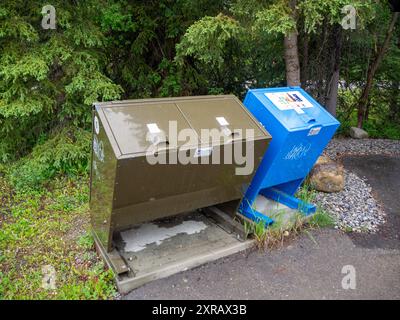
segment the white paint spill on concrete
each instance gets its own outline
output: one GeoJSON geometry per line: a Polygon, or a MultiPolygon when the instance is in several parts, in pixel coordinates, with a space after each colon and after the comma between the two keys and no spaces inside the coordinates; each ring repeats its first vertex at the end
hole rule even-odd
{"type": "Polygon", "coordinates": [[[185,221],[181,224],[170,228],[159,227],[158,225],[151,223],[147,223],[142,225],[136,229],[132,229],[122,232],[121,231],[121,236],[126,245],[125,246],[125,252],[137,252],[145,249],[148,244],[155,243],[159,245],[165,240],[174,236],[180,233],[185,233],[189,235],[197,233],[207,228],[207,226],[204,222],[200,221],[185,221]]]}

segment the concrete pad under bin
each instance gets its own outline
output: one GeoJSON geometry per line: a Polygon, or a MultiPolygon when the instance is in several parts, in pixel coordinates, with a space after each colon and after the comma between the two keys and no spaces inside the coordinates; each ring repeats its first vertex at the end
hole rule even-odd
{"type": "MultiPolygon", "coordinates": [[[[129,272],[118,274],[115,279],[118,290],[123,294],[152,281],[166,277],[233,254],[248,249],[254,245],[255,240],[249,239],[244,241],[234,229],[238,226],[233,223],[231,229],[224,223],[213,217],[213,212],[222,215],[223,211],[211,207],[205,210],[206,214],[196,211],[142,224],[134,228],[117,233],[114,239],[116,249],[108,253],[95,237],[96,248],[111,269],[118,270],[129,269],[129,272]]],[[[299,216],[299,212],[280,203],[259,195],[254,203],[255,210],[275,218],[283,228],[289,228],[299,216]]],[[[228,221],[234,212],[224,209],[228,221]]],[[[311,216],[300,215],[304,221],[311,216]]]]}
{"type": "Polygon", "coordinates": [[[289,228],[295,223],[297,219],[301,218],[302,221],[305,221],[313,215],[304,216],[306,215],[301,214],[298,210],[290,208],[285,205],[281,203],[267,198],[261,195],[258,195],[255,200],[253,204],[254,209],[263,214],[270,217],[284,229],[289,228]]]}
{"type": "MultiPolygon", "coordinates": [[[[229,233],[218,225],[210,216],[197,212],[190,213],[142,224],[134,228],[118,233],[114,240],[117,252],[128,267],[130,271],[116,276],[116,283],[120,293],[126,293],[148,282],[175,274],[214,260],[248,249],[253,245],[254,240],[240,240],[235,233],[229,233]]],[[[110,268],[113,266],[112,257],[96,240],[96,246],[99,252],[110,268]]]]}

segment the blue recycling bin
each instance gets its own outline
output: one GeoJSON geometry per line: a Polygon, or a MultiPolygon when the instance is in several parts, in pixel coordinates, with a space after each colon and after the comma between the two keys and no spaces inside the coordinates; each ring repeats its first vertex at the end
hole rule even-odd
{"type": "Polygon", "coordinates": [[[259,194],[276,201],[282,203],[291,208],[297,209],[306,215],[314,213],[316,209],[315,205],[303,202],[293,196],[334,134],[340,123],[315,100],[299,87],[284,87],[282,88],[272,88],[252,89],[247,92],[244,103],[247,108],[269,132],[272,136],[272,140],[239,207],[239,212],[245,216],[255,221],[263,220],[268,224],[274,222],[271,218],[257,211],[253,206],[255,199],[259,194]]]}

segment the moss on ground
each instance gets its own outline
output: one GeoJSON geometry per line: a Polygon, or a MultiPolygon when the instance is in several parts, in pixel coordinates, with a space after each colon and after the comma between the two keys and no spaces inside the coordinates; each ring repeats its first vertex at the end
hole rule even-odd
{"type": "Polygon", "coordinates": [[[0,177],[0,299],[106,299],[113,298],[116,293],[113,281],[112,271],[107,269],[96,253],[93,240],[89,232],[88,185],[88,178],[72,179],[63,178],[56,179],[44,189],[40,191],[26,191],[22,193],[15,193],[5,180],[0,177]],[[56,290],[42,288],[43,275],[42,268],[47,265],[54,267],[56,274],[56,290]]]}

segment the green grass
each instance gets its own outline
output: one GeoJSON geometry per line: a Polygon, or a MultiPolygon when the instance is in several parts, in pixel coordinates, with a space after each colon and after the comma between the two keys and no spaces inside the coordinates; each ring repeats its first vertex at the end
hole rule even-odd
{"type": "Polygon", "coordinates": [[[400,124],[392,121],[381,121],[378,119],[370,119],[364,123],[363,129],[366,130],[371,138],[382,138],[389,139],[400,140],[400,124]]]}
{"type": "MultiPolygon", "coordinates": [[[[316,228],[321,228],[334,227],[335,223],[334,219],[328,212],[324,210],[317,204],[317,209],[315,213],[310,217],[307,223],[310,226],[316,228]]],[[[316,203],[316,192],[306,181],[299,189],[296,194],[296,198],[297,197],[304,202],[309,203],[316,203]]]]}
{"type": "MultiPolygon", "coordinates": [[[[363,125],[363,129],[368,132],[370,138],[390,139],[395,140],[400,140],[400,125],[397,120],[382,118],[382,114],[386,114],[384,113],[379,113],[370,115],[368,120],[364,121],[363,125]]],[[[341,124],[336,133],[336,135],[342,136],[349,137],[350,127],[357,127],[357,112],[355,109],[349,117],[343,118],[339,111],[338,118],[341,124]]]]}
{"type": "Polygon", "coordinates": [[[316,191],[312,189],[310,185],[306,182],[300,187],[296,193],[296,197],[304,202],[308,203],[312,203],[315,201],[316,195],[316,191]]]}
{"type": "Polygon", "coordinates": [[[308,222],[309,225],[316,228],[327,228],[334,227],[335,225],[335,221],[333,217],[327,212],[323,210],[318,208],[316,213],[310,217],[310,219],[308,222]]]}
{"type": "Polygon", "coordinates": [[[94,243],[89,231],[88,188],[88,178],[70,179],[66,178],[53,180],[48,186],[40,191],[28,191],[16,193],[7,183],[4,178],[0,178],[0,229],[0,299],[106,299],[113,298],[116,293],[113,281],[113,274],[98,257],[94,248],[94,243]],[[46,264],[54,267],[56,271],[56,290],[50,290],[42,288],[42,268],[46,264]]]}
{"type": "MultiPolygon", "coordinates": [[[[307,223],[312,227],[317,228],[322,228],[333,227],[335,224],[335,220],[328,212],[324,210],[317,204],[317,208],[316,212],[312,215],[307,223]]],[[[297,197],[304,202],[309,203],[316,203],[316,191],[312,189],[310,185],[306,181],[306,183],[302,185],[296,193],[296,197],[297,197]]]]}
{"type": "MultiPolygon", "coordinates": [[[[307,234],[314,243],[315,241],[308,229],[325,228],[333,227],[335,224],[333,217],[327,212],[317,206],[317,212],[307,219],[305,219],[303,214],[299,211],[298,213],[291,216],[289,221],[285,221],[284,217],[285,211],[283,210],[277,210],[268,214],[275,222],[271,225],[266,227],[263,221],[254,222],[245,220],[244,223],[244,228],[247,235],[252,234],[256,241],[256,246],[261,250],[268,248],[273,248],[283,244],[284,240],[290,235],[297,235],[301,233],[307,234]]],[[[300,188],[295,196],[304,202],[312,203],[315,201],[316,192],[306,183],[300,188]]]]}

